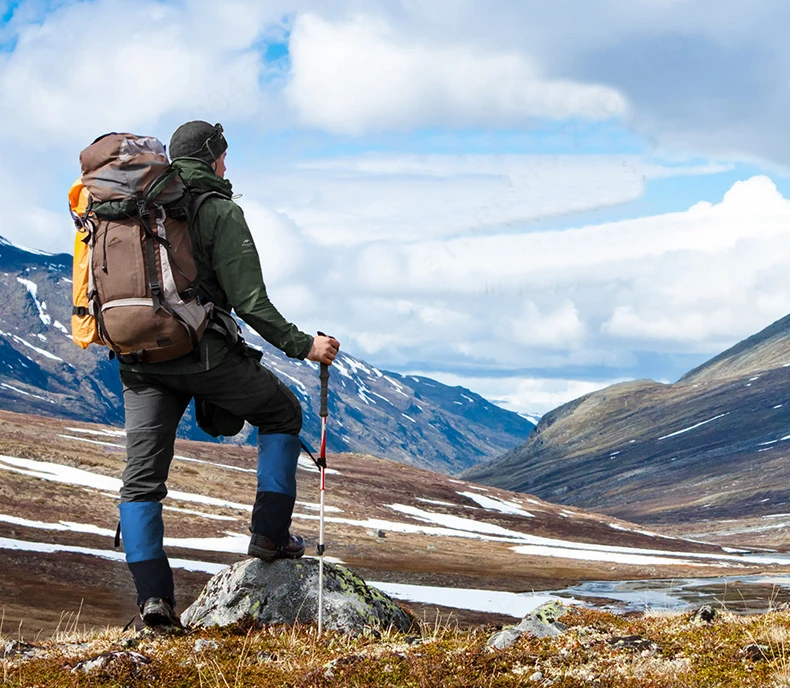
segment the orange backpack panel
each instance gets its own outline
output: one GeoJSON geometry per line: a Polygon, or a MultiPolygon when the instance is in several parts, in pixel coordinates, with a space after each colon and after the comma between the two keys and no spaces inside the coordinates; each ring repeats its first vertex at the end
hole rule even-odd
{"type": "Polygon", "coordinates": [[[96,318],[90,313],[90,303],[88,295],[91,288],[90,283],[90,247],[88,243],[89,232],[81,226],[77,219],[84,215],[89,202],[89,193],[80,178],[74,182],[69,192],[69,206],[77,228],[74,245],[73,270],[72,274],[73,286],[73,311],[71,320],[72,340],[81,347],[86,348],[92,343],[103,344],[99,336],[96,318]]]}

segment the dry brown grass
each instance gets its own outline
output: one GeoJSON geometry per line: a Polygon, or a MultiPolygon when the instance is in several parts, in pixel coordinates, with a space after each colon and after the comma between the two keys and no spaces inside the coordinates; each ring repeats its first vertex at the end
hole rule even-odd
{"type": "Polygon", "coordinates": [[[690,688],[696,686],[754,688],[790,685],[790,677],[783,649],[790,634],[790,612],[738,617],[725,611],[715,622],[700,626],[690,622],[690,615],[622,617],[596,610],[572,608],[563,618],[569,629],[558,638],[542,639],[524,636],[508,650],[492,650],[485,645],[494,627],[462,629],[439,622],[424,623],[410,635],[378,630],[355,637],[329,632],[318,640],[315,626],[273,627],[239,633],[214,630],[170,636],[126,632],[113,627],[91,636],[61,632],[58,637],[38,644],[35,658],[3,657],[0,675],[2,688],[87,686],[135,688],[161,684],[176,688],[248,688],[265,685],[304,687],[365,686],[542,686],[618,688],[690,688]],[[149,662],[137,665],[129,655],[119,655],[106,666],[85,674],[71,671],[81,661],[108,652],[136,652],[149,662]],[[639,650],[614,647],[608,641],[614,636],[637,635],[652,643],[649,649],[639,650]],[[747,648],[756,641],[770,648],[763,653],[750,653],[747,648]]]}

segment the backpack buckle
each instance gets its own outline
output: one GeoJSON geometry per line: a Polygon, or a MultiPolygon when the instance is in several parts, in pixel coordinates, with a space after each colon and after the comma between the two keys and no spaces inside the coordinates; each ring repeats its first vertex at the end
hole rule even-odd
{"type": "Polygon", "coordinates": [[[149,211],[146,202],[143,200],[137,200],[137,210],[140,217],[146,217],[149,215],[149,211]]]}

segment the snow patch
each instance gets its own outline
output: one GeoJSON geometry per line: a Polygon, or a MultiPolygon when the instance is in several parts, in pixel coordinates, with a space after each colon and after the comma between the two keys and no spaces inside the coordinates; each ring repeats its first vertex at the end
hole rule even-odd
{"type": "Polygon", "coordinates": [[[567,598],[561,599],[551,595],[527,594],[475,589],[447,588],[402,584],[386,582],[369,582],[368,584],[397,599],[417,603],[439,605],[445,607],[508,615],[519,619],[546,603],[554,601],[571,602],[567,598]]]}
{"type": "Polygon", "coordinates": [[[725,412],[714,417],[691,426],[675,432],[659,437],[658,440],[659,441],[682,434],[683,433],[693,430],[707,424],[725,416],[730,414],[729,412],[725,412]]]}
{"type": "Polygon", "coordinates": [[[499,498],[486,496],[472,492],[459,492],[457,493],[472,500],[485,509],[497,511],[506,514],[518,515],[530,518],[534,518],[533,514],[521,508],[520,505],[512,501],[506,501],[499,498]]]}
{"type": "MultiPolygon", "coordinates": [[[[75,546],[33,542],[17,540],[9,538],[0,538],[0,549],[46,553],[71,553],[88,555],[120,562],[125,562],[125,554],[118,551],[97,549],[75,546]]],[[[169,565],[173,568],[205,573],[214,575],[228,567],[224,564],[169,558],[169,565]]]]}
{"type": "Polygon", "coordinates": [[[17,276],[17,281],[24,286],[25,286],[29,293],[33,299],[38,311],[39,317],[45,326],[49,326],[52,322],[51,316],[46,313],[46,302],[40,302],[37,297],[37,293],[38,285],[30,280],[27,280],[17,276]]]}
{"type": "Polygon", "coordinates": [[[65,363],[63,359],[45,350],[35,346],[31,344],[22,338],[16,335],[11,334],[10,336],[17,342],[27,347],[46,358],[53,360],[59,361],[65,363]]]}
{"type": "Polygon", "coordinates": [[[17,393],[39,399],[54,404],[54,401],[45,397],[35,394],[26,391],[13,386],[6,383],[0,383],[0,387],[4,388],[17,393]]]}

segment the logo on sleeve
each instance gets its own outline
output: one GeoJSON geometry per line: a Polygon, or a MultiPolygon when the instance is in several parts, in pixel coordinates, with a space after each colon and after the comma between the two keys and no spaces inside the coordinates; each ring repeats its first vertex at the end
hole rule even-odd
{"type": "Polygon", "coordinates": [[[255,247],[254,242],[250,239],[245,239],[241,245],[241,251],[244,253],[251,252],[255,252],[255,247]]]}

